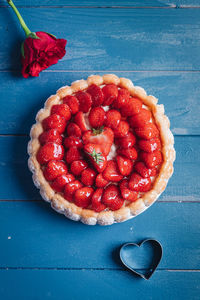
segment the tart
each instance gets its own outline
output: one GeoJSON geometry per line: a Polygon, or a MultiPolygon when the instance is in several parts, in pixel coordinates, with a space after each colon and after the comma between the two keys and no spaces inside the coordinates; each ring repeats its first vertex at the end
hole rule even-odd
{"type": "Polygon", "coordinates": [[[44,108],[37,113],[36,122],[32,127],[30,133],[31,139],[28,145],[29,160],[28,165],[33,174],[33,182],[40,190],[41,195],[58,212],[75,221],[81,221],[86,224],[93,225],[97,224],[106,225],[124,221],[136,216],[148,208],[166,188],[167,183],[173,172],[173,163],[175,159],[174,138],[169,128],[170,124],[169,120],[164,113],[164,106],[157,104],[157,99],[152,96],[148,96],[143,88],[134,86],[131,80],[124,78],[119,78],[113,74],[106,74],[102,76],[93,75],[84,80],[75,81],[71,85],[60,88],[55,95],[50,96],[45,103],[44,108]]]}

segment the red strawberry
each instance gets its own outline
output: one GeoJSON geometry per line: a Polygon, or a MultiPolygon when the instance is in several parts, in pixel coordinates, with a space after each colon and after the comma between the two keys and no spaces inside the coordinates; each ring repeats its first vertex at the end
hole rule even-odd
{"type": "Polygon", "coordinates": [[[105,206],[101,201],[103,193],[103,188],[99,188],[93,193],[92,198],[92,207],[91,207],[94,211],[98,212],[102,211],[106,208],[106,204],[105,206]]]}
{"type": "Polygon", "coordinates": [[[141,175],[141,176],[145,178],[148,177],[155,176],[157,172],[156,168],[147,168],[145,164],[142,162],[137,162],[134,166],[135,169],[137,173],[141,175]]]}
{"type": "Polygon", "coordinates": [[[142,108],[139,113],[134,115],[129,118],[129,122],[131,127],[143,127],[144,125],[145,124],[149,122],[152,116],[150,111],[146,109],[144,109],[142,108]]]}
{"type": "Polygon", "coordinates": [[[83,170],[87,168],[88,165],[87,164],[84,160],[76,160],[78,161],[73,161],[71,165],[71,171],[74,175],[79,176],[82,172],[83,170]]]}
{"type": "Polygon", "coordinates": [[[74,176],[70,174],[65,174],[63,175],[62,175],[58,177],[51,183],[51,187],[56,191],[58,192],[62,192],[66,184],[71,182],[75,180],[74,176]]]}
{"type": "Polygon", "coordinates": [[[114,131],[114,134],[116,138],[119,138],[124,137],[128,134],[129,128],[129,124],[125,121],[120,121],[120,122],[118,126],[114,131]]]}
{"type": "Polygon", "coordinates": [[[65,199],[71,202],[73,201],[73,196],[76,190],[80,189],[80,187],[81,189],[83,185],[77,180],[73,181],[69,183],[66,184],[64,190],[64,195],[65,199]]]}
{"type": "Polygon", "coordinates": [[[92,106],[94,107],[101,106],[102,102],[103,104],[104,97],[103,93],[100,87],[94,84],[92,84],[87,90],[87,92],[91,95],[92,99],[92,106]]]}
{"type": "Polygon", "coordinates": [[[79,111],[75,116],[74,120],[75,122],[80,128],[82,132],[86,131],[90,128],[89,125],[86,120],[84,113],[81,111],[79,111]]]}
{"type": "Polygon", "coordinates": [[[109,85],[105,85],[102,89],[102,90],[104,97],[103,106],[109,106],[118,96],[118,87],[116,85],[112,84],[107,84],[109,85]]]}
{"type": "Polygon", "coordinates": [[[89,120],[91,127],[95,128],[103,126],[105,117],[105,112],[103,108],[101,107],[95,107],[91,109],[89,116],[89,120]]]}
{"type": "Polygon", "coordinates": [[[122,148],[117,149],[117,154],[123,155],[124,156],[130,159],[135,160],[137,159],[138,155],[136,150],[133,146],[132,148],[126,148],[128,149],[123,148],[121,149],[122,148]]]}
{"type": "Polygon", "coordinates": [[[102,188],[106,186],[109,182],[110,181],[105,180],[103,177],[102,173],[101,173],[97,175],[96,180],[96,184],[95,182],[96,187],[102,188]]]}
{"type": "Polygon", "coordinates": [[[121,194],[123,199],[126,200],[133,202],[137,200],[138,196],[138,192],[130,190],[128,184],[128,180],[125,179],[121,181],[119,185],[120,187],[121,194]]]}
{"type": "Polygon", "coordinates": [[[43,145],[46,143],[53,142],[57,144],[62,144],[62,137],[59,132],[55,129],[51,129],[47,131],[44,131],[39,137],[40,144],[43,145]]]}
{"type": "Polygon", "coordinates": [[[150,190],[151,186],[151,179],[149,178],[144,178],[140,176],[140,175],[136,173],[132,173],[131,178],[130,176],[129,187],[130,189],[135,191],[138,192],[146,192],[150,190]]]}
{"type": "Polygon", "coordinates": [[[85,152],[89,157],[92,163],[96,170],[100,173],[104,170],[107,164],[107,160],[105,156],[102,152],[102,147],[101,149],[100,145],[94,144],[89,143],[84,146],[84,150],[85,152]]]}
{"type": "Polygon", "coordinates": [[[121,147],[122,148],[129,148],[133,146],[135,144],[136,140],[135,136],[132,134],[134,133],[128,132],[126,136],[121,138],[117,138],[115,141],[115,143],[121,147]]]}
{"type": "Polygon", "coordinates": [[[40,164],[45,164],[49,161],[52,160],[62,160],[64,155],[64,150],[63,146],[55,143],[48,143],[40,147],[40,148],[37,154],[37,159],[40,164]]]}
{"type": "Polygon", "coordinates": [[[121,114],[126,117],[129,116],[131,116],[135,114],[138,114],[142,108],[142,103],[139,99],[132,97],[130,97],[122,107],[121,110],[121,114]]]}
{"type": "Polygon", "coordinates": [[[133,162],[128,158],[118,155],[117,156],[116,158],[118,166],[120,172],[123,176],[127,176],[131,173],[133,166],[133,162]]]}
{"type": "Polygon", "coordinates": [[[66,137],[64,140],[64,146],[67,148],[73,147],[74,146],[78,148],[82,148],[83,146],[83,144],[81,140],[79,140],[81,139],[75,136],[68,136],[70,137],[66,137]]]}
{"type": "Polygon", "coordinates": [[[124,202],[120,197],[120,195],[118,187],[115,185],[112,184],[107,187],[106,188],[103,195],[102,200],[103,204],[104,204],[110,208],[112,210],[116,210],[122,207],[122,206],[124,202]]]}
{"type": "Polygon", "coordinates": [[[88,112],[92,105],[92,98],[90,94],[86,92],[82,91],[78,91],[80,92],[77,92],[76,96],[79,102],[79,110],[86,113],[88,112]]]}
{"type": "Polygon", "coordinates": [[[135,128],[135,132],[137,136],[141,137],[139,138],[147,139],[151,139],[159,136],[159,132],[155,124],[151,123],[148,123],[146,124],[142,127],[135,128]]]}
{"type": "Polygon", "coordinates": [[[70,164],[74,161],[79,160],[83,157],[82,156],[79,149],[76,147],[70,147],[68,151],[66,152],[65,157],[66,162],[70,164]]]}
{"type": "Polygon", "coordinates": [[[67,127],[67,134],[68,136],[72,136],[81,137],[82,134],[81,131],[80,127],[76,124],[71,122],[67,127]]]}
{"type": "Polygon", "coordinates": [[[120,122],[121,118],[121,114],[116,110],[112,109],[113,110],[108,110],[106,113],[105,125],[108,127],[113,128],[111,129],[116,129],[118,126],[120,122]]]}
{"type": "Polygon", "coordinates": [[[156,150],[161,150],[161,143],[159,138],[153,138],[155,139],[144,140],[140,139],[138,142],[138,147],[142,150],[146,152],[152,152],[156,150]]]}
{"type": "Polygon", "coordinates": [[[145,164],[148,168],[152,168],[160,164],[161,164],[162,160],[162,154],[161,152],[156,150],[157,151],[155,151],[151,153],[141,151],[140,154],[140,158],[145,164]]]}
{"type": "Polygon", "coordinates": [[[66,104],[59,104],[57,105],[53,105],[51,109],[51,114],[55,114],[54,113],[64,117],[66,120],[67,121],[71,119],[71,112],[69,106],[66,104]]]}
{"type": "Polygon", "coordinates": [[[91,198],[94,190],[92,189],[94,188],[88,187],[83,187],[75,191],[74,198],[74,203],[78,206],[83,208],[87,208],[90,204],[91,202],[91,198]]]}
{"type": "Polygon", "coordinates": [[[78,99],[74,96],[69,95],[63,98],[63,103],[68,105],[70,109],[72,114],[76,114],[79,110],[79,103],[78,99]]]}
{"type": "Polygon", "coordinates": [[[104,179],[109,180],[107,181],[119,182],[123,177],[120,173],[118,169],[118,166],[116,162],[117,161],[111,160],[107,162],[107,165],[104,171],[103,170],[103,175],[104,179]]]}
{"type": "Polygon", "coordinates": [[[116,100],[114,101],[112,105],[113,105],[113,107],[120,109],[122,106],[128,102],[130,95],[129,91],[127,89],[121,88],[123,89],[119,89],[118,92],[118,96],[116,100]]]}
{"type": "Polygon", "coordinates": [[[83,170],[81,174],[81,180],[84,185],[88,186],[92,186],[94,183],[96,175],[96,173],[93,169],[89,168],[87,168],[83,170]]]}
{"type": "Polygon", "coordinates": [[[44,130],[54,129],[58,129],[57,130],[59,133],[63,133],[65,130],[66,125],[66,121],[65,118],[57,114],[53,114],[43,120],[42,123],[44,130]]]}
{"type": "Polygon", "coordinates": [[[50,160],[52,161],[49,161],[43,172],[44,176],[46,180],[51,181],[58,177],[59,176],[64,175],[62,174],[67,174],[68,170],[66,164],[64,162],[55,160],[50,160]]]}

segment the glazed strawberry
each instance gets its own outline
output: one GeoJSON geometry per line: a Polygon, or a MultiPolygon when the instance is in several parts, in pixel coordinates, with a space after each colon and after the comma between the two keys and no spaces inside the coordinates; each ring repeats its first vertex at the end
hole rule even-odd
{"type": "Polygon", "coordinates": [[[123,199],[126,200],[133,202],[137,200],[138,196],[138,192],[130,190],[128,184],[128,180],[125,179],[121,181],[119,185],[120,187],[121,194],[123,199]]]}
{"type": "Polygon", "coordinates": [[[54,160],[62,160],[64,156],[64,150],[63,146],[55,143],[48,143],[40,147],[40,148],[37,154],[37,159],[40,164],[45,164],[49,162],[47,161],[54,160]]]}
{"type": "Polygon", "coordinates": [[[143,127],[144,125],[145,124],[149,122],[152,116],[150,111],[146,109],[144,109],[142,108],[138,114],[136,114],[129,118],[129,122],[131,127],[143,127]]]}
{"type": "Polygon", "coordinates": [[[92,99],[92,106],[94,107],[101,106],[103,102],[104,98],[103,92],[102,91],[100,87],[94,84],[92,84],[87,90],[87,92],[91,95],[92,99]]]}
{"type": "Polygon", "coordinates": [[[58,177],[51,183],[51,187],[56,191],[58,192],[62,192],[63,191],[66,184],[71,182],[75,180],[74,176],[70,174],[66,174],[62,175],[58,177]]]}
{"type": "Polygon", "coordinates": [[[135,131],[136,135],[143,139],[151,139],[159,136],[159,132],[155,124],[151,123],[148,123],[146,124],[142,127],[135,128],[135,131]]]}
{"type": "Polygon", "coordinates": [[[109,85],[105,85],[102,89],[102,90],[104,97],[103,106],[107,106],[111,105],[113,101],[117,99],[118,95],[118,89],[116,85],[112,84],[107,84],[109,85]]]}
{"type": "Polygon", "coordinates": [[[67,152],[66,151],[65,158],[66,162],[70,164],[74,161],[79,160],[83,157],[82,156],[79,149],[76,147],[70,147],[67,152]]]}
{"type": "Polygon", "coordinates": [[[126,157],[132,160],[136,160],[138,156],[136,149],[133,147],[131,148],[126,148],[128,149],[123,148],[121,149],[122,148],[117,149],[117,153],[126,157]]]}
{"type": "Polygon", "coordinates": [[[133,167],[133,163],[130,159],[123,156],[117,155],[116,159],[120,173],[124,176],[128,176],[131,172],[133,167]]]}
{"type": "Polygon", "coordinates": [[[90,204],[91,202],[91,198],[94,190],[92,189],[94,188],[88,187],[83,187],[75,191],[74,198],[74,203],[78,206],[83,208],[87,208],[90,204]]]}
{"type": "Polygon", "coordinates": [[[116,161],[112,160],[111,160],[107,162],[107,165],[104,171],[103,172],[103,178],[109,181],[118,182],[124,177],[120,174],[116,161]]]}
{"type": "Polygon", "coordinates": [[[53,142],[57,144],[62,144],[62,137],[59,132],[55,129],[51,129],[47,131],[44,131],[39,137],[40,144],[43,145],[46,143],[53,142]]]}
{"type": "Polygon", "coordinates": [[[161,164],[162,160],[162,156],[161,152],[156,150],[157,151],[155,151],[151,153],[141,151],[140,154],[140,158],[145,164],[148,168],[152,168],[160,164],[161,164]]]}
{"type": "Polygon", "coordinates": [[[112,184],[107,187],[106,188],[103,195],[102,200],[103,204],[104,204],[110,208],[112,210],[116,210],[121,208],[124,202],[120,197],[120,195],[118,187],[115,185],[112,184]]]}
{"type": "Polygon", "coordinates": [[[100,173],[104,170],[107,164],[107,160],[105,156],[102,152],[102,149],[100,145],[96,144],[89,143],[84,146],[84,150],[85,152],[88,156],[96,170],[100,173]]]}
{"type": "Polygon", "coordinates": [[[81,189],[83,185],[78,180],[74,180],[76,181],[73,181],[69,183],[66,184],[64,190],[64,195],[65,199],[71,202],[72,202],[74,197],[73,197],[76,190],[80,189],[80,187],[81,189]]]}
{"type": "Polygon", "coordinates": [[[72,136],[81,137],[82,134],[81,131],[80,127],[76,124],[72,122],[73,123],[69,123],[69,125],[67,127],[67,134],[68,136],[72,136]]]}
{"type": "Polygon", "coordinates": [[[123,89],[119,89],[118,92],[118,96],[116,100],[114,101],[112,105],[116,108],[119,109],[125,104],[128,102],[130,95],[129,91],[127,89],[121,88],[123,89]]]}
{"type": "Polygon", "coordinates": [[[119,125],[118,126],[114,131],[114,134],[116,138],[119,138],[124,137],[128,134],[129,130],[129,124],[125,121],[120,121],[119,125]]]}
{"type": "Polygon", "coordinates": [[[81,174],[81,180],[84,185],[88,186],[92,186],[94,183],[96,175],[96,173],[93,169],[89,168],[87,168],[83,170],[81,174]]]}
{"type": "Polygon", "coordinates": [[[133,147],[134,143],[135,145],[136,140],[135,136],[132,134],[134,133],[128,132],[126,136],[124,137],[115,139],[116,146],[117,145],[121,147],[122,148],[126,148],[124,149],[128,148],[133,147]]]}
{"type": "Polygon", "coordinates": [[[129,116],[133,116],[131,115],[137,114],[141,111],[142,107],[142,103],[139,99],[131,97],[130,97],[126,103],[122,106],[121,110],[121,114],[126,117],[129,116]]]}
{"type": "Polygon", "coordinates": [[[109,109],[106,113],[105,125],[108,127],[113,128],[111,129],[115,129],[117,128],[119,124],[121,119],[121,115],[119,111],[112,109],[110,111],[109,109]]]}
{"type": "Polygon", "coordinates": [[[79,176],[82,172],[83,170],[87,168],[88,165],[87,164],[84,160],[75,160],[77,161],[73,161],[71,165],[71,171],[74,175],[79,176]]]}
{"type": "Polygon", "coordinates": [[[59,104],[57,105],[53,105],[51,109],[51,114],[55,114],[54,113],[64,117],[66,121],[70,120],[71,118],[71,112],[69,106],[66,104],[59,104]]]}
{"type": "Polygon", "coordinates": [[[129,183],[129,187],[130,189],[135,191],[138,192],[146,192],[150,190],[151,186],[151,179],[149,178],[144,178],[139,175],[140,174],[135,173],[134,172],[131,176],[129,183]]]}
{"type": "Polygon", "coordinates": [[[89,116],[89,120],[91,127],[96,128],[103,126],[105,118],[105,112],[103,108],[101,107],[95,107],[91,109],[89,116]]]}
{"type": "Polygon", "coordinates": [[[87,113],[91,107],[92,105],[92,98],[90,94],[86,92],[82,91],[78,91],[80,92],[77,92],[76,96],[79,102],[79,110],[85,113],[87,113]]]}
{"type": "Polygon", "coordinates": [[[78,148],[82,148],[83,146],[83,144],[80,138],[75,136],[69,136],[70,137],[66,137],[64,140],[64,146],[67,148],[69,148],[74,146],[78,148]]]}
{"type": "Polygon", "coordinates": [[[94,211],[99,212],[103,211],[106,207],[106,205],[104,205],[101,201],[103,193],[103,188],[99,188],[95,190],[92,196],[92,207],[91,207],[94,211]]]}
{"type": "Polygon", "coordinates": [[[65,118],[57,114],[53,114],[43,120],[42,123],[44,130],[54,129],[58,129],[57,130],[59,133],[63,133],[65,130],[66,125],[66,121],[65,118]]]}
{"type": "Polygon", "coordinates": [[[49,161],[43,172],[44,176],[46,180],[51,181],[58,177],[59,176],[64,175],[62,174],[67,174],[68,170],[66,164],[64,162],[56,160],[52,160],[50,161],[49,161]]]}
{"type": "Polygon", "coordinates": [[[82,132],[86,131],[90,128],[88,124],[87,123],[84,113],[81,111],[79,111],[75,116],[74,120],[75,122],[80,128],[82,132]]]}
{"type": "Polygon", "coordinates": [[[134,166],[135,171],[143,177],[146,178],[146,177],[155,176],[157,172],[156,169],[157,168],[147,168],[145,164],[142,162],[137,162],[134,166]]]}
{"type": "Polygon", "coordinates": [[[159,138],[153,138],[155,139],[144,140],[140,139],[138,142],[138,147],[142,150],[146,152],[152,152],[156,150],[161,150],[161,143],[159,138]]]}
{"type": "Polygon", "coordinates": [[[72,114],[76,114],[79,110],[79,103],[78,99],[74,96],[69,95],[63,98],[63,103],[68,105],[70,109],[72,114]]]}
{"type": "Polygon", "coordinates": [[[102,188],[106,186],[106,185],[110,182],[103,178],[103,177],[102,173],[101,173],[97,175],[95,184],[96,186],[97,187],[102,188]]]}

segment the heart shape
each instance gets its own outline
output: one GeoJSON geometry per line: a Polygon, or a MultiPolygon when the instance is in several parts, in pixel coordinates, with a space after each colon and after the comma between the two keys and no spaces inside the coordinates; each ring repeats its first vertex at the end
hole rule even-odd
{"type": "Polygon", "coordinates": [[[162,257],[162,252],[163,252],[161,244],[156,240],[152,239],[147,239],[138,244],[133,242],[129,243],[123,244],[120,250],[120,258],[122,263],[131,271],[135,274],[147,280],[150,278],[155,271],[159,264],[162,257]]]}

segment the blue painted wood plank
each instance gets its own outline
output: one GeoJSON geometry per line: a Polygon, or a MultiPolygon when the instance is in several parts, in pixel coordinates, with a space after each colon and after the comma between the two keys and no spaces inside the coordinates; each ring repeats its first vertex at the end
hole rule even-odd
{"type": "Polygon", "coordinates": [[[156,203],[142,214],[133,219],[123,223],[105,227],[99,226],[87,226],[79,222],[71,221],[60,215],[51,209],[47,203],[43,202],[0,202],[0,239],[1,248],[0,255],[0,266],[6,268],[6,267],[51,268],[112,268],[117,269],[121,268],[119,260],[119,248],[123,243],[132,241],[137,242],[149,237],[158,239],[163,244],[164,254],[162,260],[159,266],[162,269],[200,269],[199,253],[200,249],[199,241],[200,237],[200,225],[199,221],[200,211],[200,203],[156,203]]]}
{"type": "MultiPolygon", "coordinates": [[[[28,134],[31,126],[34,122],[37,111],[44,105],[44,101],[59,88],[64,85],[71,84],[72,81],[85,78],[94,73],[103,74],[110,71],[100,72],[90,71],[92,72],[45,72],[41,73],[40,78],[33,78],[29,80],[20,78],[18,73],[0,72],[1,99],[0,122],[0,134],[28,134]]],[[[200,98],[200,72],[130,72],[115,72],[118,76],[130,78],[135,84],[144,87],[149,94],[152,94],[159,98],[159,102],[165,105],[166,114],[169,116],[173,133],[186,135],[193,134],[200,134],[200,108],[199,104],[200,98]]]]}
{"type": "MultiPolygon", "coordinates": [[[[64,70],[102,70],[102,65],[105,70],[200,70],[200,56],[199,52],[200,42],[199,38],[200,30],[200,9],[133,9],[123,8],[119,9],[93,8],[88,9],[74,8],[46,8],[22,8],[20,10],[28,25],[33,31],[46,31],[68,40],[67,55],[55,66],[50,67],[53,70],[57,69],[64,70]]],[[[7,8],[0,8],[1,31],[2,30],[0,45],[0,69],[20,69],[19,60],[19,56],[20,44],[24,38],[23,32],[19,27],[16,18],[11,10],[7,8]]]]}
{"type": "Polygon", "coordinates": [[[80,270],[78,271],[70,270],[0,270],[0,282],[1,280],[0,292],[3,300],[13,299],[30,300],[34,300],[53,299],[51,300],[68,299],[78,300],[82,299],[93,300],[107,300],[114,299],[119,300],[136,299],[151,300],[149,299],[160,300],[178,299],[187,300],[198,300],[200,291],[200,272],[181,272],[157,271],[149,281],[144,281],[133,276],[129,272],[108,270],[103,271],[93,270],[80,270]],[[12,288],[9,286],[12,281],[12,288]]]}

